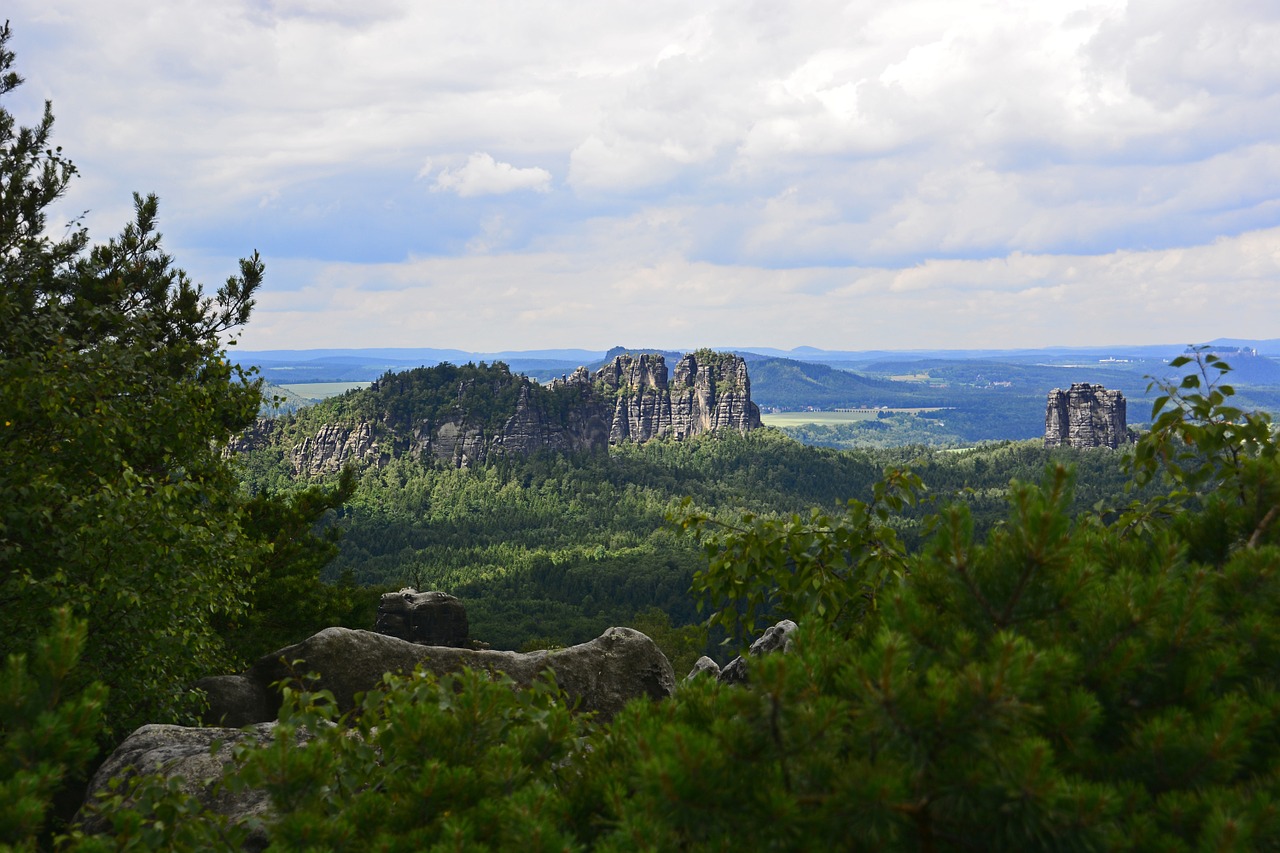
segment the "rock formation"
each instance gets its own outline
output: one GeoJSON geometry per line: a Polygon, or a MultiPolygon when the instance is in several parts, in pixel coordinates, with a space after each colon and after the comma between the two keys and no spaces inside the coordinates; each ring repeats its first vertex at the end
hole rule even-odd
{"type": "Polygon", "coordinates": [[[798,626],[792,620],[782,620],[771,627],[749,647],[746,657],[739,655],[722,668],[707,656],[700,657],[684,680],[688,682],[698,678],[709,677],[727,684],[740,684],[748,681],[747,659],[777,652],[787,652],[790,648],[790,637],[798,626]]]}
{"type": "MultiPolygon", "coordinates": [[[[683,356],[670,374],[662,354],[618,355],[592,376],[584,367],[543,387],[502,367],[489,384],[461,383],[456,389],[456,405],[434,415],[406,419],[403,412],[372,420],[323,424],[312,434],[288,440],[278,431],[272,440],[288,443],[284,452],[296,476],[315,476],[335,472],[349,462],[361,465],[383,465],[394,456],[406,454],[457,467],[481,464],[494,454],[528,454],[540,451],[599,451],[611,444],[667,437],[679,440],[716,430],[747,431],[761,426],[759,410],[750,398],[750,382],[746,362],[738,356],[704,350],[683,356]],[[477,392],[515,401],[499,421],[482,417],[465,404],[477,392]]],[[[232,448],[247,450],[265,447],[268,427],[256,426],[233,442],[232,448]]],[[[409,380],[393,375],[366,389],[376,411],[380,387],[400,393],[409,380]]]]}
{"type": "MultiPolygon", "coordinates": [[[[98,769],[88,788],[86,803],[116,781],[153,773],[171,779],[183,791],[214,811],[232,818],[238,823],[269,813],[272,805],[266,792],[258,789],[230,790],[217,784],[228,772],[236,743],[253,742],[263,746],[272,741],[282,698],[272,684],[289,681],[296,673],[315,674],[312,690],[330,690],[340,713],[355,708],[355,696],[380,686],[385,673],[409,673],[417,667],[441,675],[466,667],[504,673],[520,687],[530,686],[545,670],[554,669],[557,683],[579,710],[609,719],[635,698],[661,699],[672,695],[676,681],[670,663],[649,636],[629,628],[610,628],[596,640],[561,650],[521,653],[457,648],[467,640],[467,617],[459,600],[446,593],[404,590],[381,597],[377,630],[399,633],[407,638],[334,627],[266,656],[241,675],[208,677],[194,685],[206,692],[210,705],[203,728],[148,724],[134,731],[98,769]],[[423,645],[431,641],[444,641],[451,645],[423,645]]],[[[267,837],[251,822],[246,849],[263,849],[267,837]]],[[[91,815],[82,826],[89,833],[106,830],[101,819],[91,815]]],[[[295,735],[300,746],[313,737],[304,728],[295,735]]]]}
{"type": "MultiPolygon", "coordinates": [[[[790,620],[783,620],[770,628],[749,647],[747,657],[758,657],[763,655],[787,650],[790,636],[797,628],[796,623],[790,620]]],[[[727,684],[743,683],[748,680],[747,663],[743,656],[737,656],[716,674],[719,681],[727,684]]],[[[695,672],[699,669],[695,663],[695,672]]]]}
{"type": "Polygon", "coordinates": [[[1055,389],[1049,393],[1046,412],[1045,447],[1071,446],[1075,448],[1106,447],[1115,448],[1128,441],[1125,396],[1118,390],[1107,390],[1104,386],[1085,383],[1073,383],[1069,390],[1055,389]]]}
{"type": "Polygon", "coordinates": [[[641,442],[660,437],[672,437],[678,440],[715,430],[746,431],[760,426],[759,408],[750,400],[750,381],[745,361],[737,356],[702,351],[682,357],[669,379],[664,356],[654,354],[620,355],[596,373],[595,383],[604,397],[614,397],[614,405],[609,440],[612,445],[628,440],[641,442]]]}
{"type": "Polygon", "coordinates": [[[614,627],[590,642],[560,650],[522,653],[422,645],[377,633],[335,627],[328,628],[302,642],[265,656],[242,674],[202,678],[195,686],[208,694],[210,706],[205,718],[207,724],[237,727],[272,721],[278,713],[282,697],[270,685],[287,680],[296,672],[318,674],[314,689],[330,689],[341,712],[354,708],[354,695],[378,687],[384,673],[409,673],[419,665],[440,675],[467,667],[505,673],[521,686],[529,686],[544,669],[554,669],[559,686],[586,712],[594,712],[607,719],[615,714],[629,701],[638,697],[661,698],[671,695],[676,681],[670,663],[649,637],[630,628],[614,627]]]}
{"type": "Polygon", "coordinates": [[[314,475],[338,472],[348,461],[360,464],[376,464],[385,460],[373,436],[374,432],[371,424],[362,422],[352,426],[329,424],[323,426],[313,438],[304,438],[290,453],[295,471],[306,470],[314,475]]]}
{"type": "Polygon", "coordinates": [[[434,591],[421,592],[408,588],[381,595],[374,632],[425,645],[470,648],[469,624],[465,608],[459,599],[446,593],[434,591]]]}
{"type": "MultiPolygon", "coordinates": [[[[236,792],[215,783],[226,775],[233,760],[234,746],[250,741],[264,747],[272,741],[275,722],[256,725],[249,729],[214,727],[197,728],[172,725],[145,725],[134,731],[107,759],[96,771],[87,790],[86,803],[92,801],[97,793],[108,791],[114,779],[120,784],[138,776],[160,775],[172,780],[178,789],[217,813],[232,817],[240,823],[271,814],[273,810],[268,791],[251,787],[236,792]],[[222,745],[215,754],[212,748],[215,743],[222,745]]],[[[265,831],[251,829],[244,850],[262,850],[268,845],[265,831]]],[[[101,819],[95,816],[84,821],[80,828],[91,835],[108,829],[101,819]]],[[[305,731],[298,732],[299,745],[310,738],[305,731]]]]}

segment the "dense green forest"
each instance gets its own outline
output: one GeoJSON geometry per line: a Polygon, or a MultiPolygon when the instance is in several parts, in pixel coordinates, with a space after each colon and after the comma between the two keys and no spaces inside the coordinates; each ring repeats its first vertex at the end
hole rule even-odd
{"type": "MultiPolygon", "coordinates": [[[[406,456],[360,473],[355,494],[330,520],[342,533],[338,554],[323,574],[331,581],[346,577],[375,591],[405,585],[451,592],[466,602],[474,636],[500,648],[526,648],[541,644],[568,645],[595,637],[608,625],[629,624],[638,611],[657,606],[677,627],[700,620],[689,588],[702,559],[698,546],[670,523],[688,497],[696,507],[726,518],[744,511],[766,516],[830,510],[852,498],[865,499],[885,469],[908,466],[920,474],[931,496],[964,500],[983,530],[1002,517],[1010,479],[1036,481],[1051,462],[1073,463],[1083,472],[1074,505],[1081,510],[1122,491],[1124,451],[1045,450],[1040,442],[997,442],[953,453],[909,445],[874,451],[842,451],[806,446],[770,428],[744,434],[706,435],[691,441],[624,444],[595,455],[540,454],[530,458],[510,457],[467,469],[435,466],[406,456]]],[[[285,492],[297,487],[279,464],[278,450],[263,450],[242,461],[250,489],[285,492]]],[[[902,517],[903,537],[916,542],[919,509],[902,517]]]]}

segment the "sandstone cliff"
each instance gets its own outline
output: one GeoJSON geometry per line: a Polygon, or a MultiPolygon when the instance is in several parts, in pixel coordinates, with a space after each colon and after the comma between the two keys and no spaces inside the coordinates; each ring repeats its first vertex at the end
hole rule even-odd
{"type": "Polygon", "coordinates": [[[1045,447],[1069,446],[1077,448],[1104,447],[1115,448],[1128,441],[1126,417],[1126,402],[1122,392],[1087,383],[1075,383],[1067,390],[1055,389],[1049,393],[1046,412],[1045,447]]]}
{"type": "Polygon", "coordinates": [[[669,379],[663,355],[620,355],[596,373],[594,383],[601,397],[614,400],[608,442],[615,444],[627,440],[642,442],[654,438],[671,436],[677,440],[720,429],[746,431],[760,426],[759,408],[750,400],[750,381],[745,361],[739,357],[704,350],[683,356],[669,379]]]}
{"type": "Polygon", "coordinates": [[[527,455],[539,451],[595,451],[626,441],[643,442],[658,438],[682,439],[717,430],[747,431],[760,426],[759,409],[750,398],[750,380],[745,361],[738,356],[704,350],[683,356],[670,374],[662,354],[618,355],[593,374],[584,367],[545,386],[508,371],[505,365],[425,368],[384,377],[371,387],[277,423],[258,424],[232,445],[235,450],[247,451],[275,445],[296,476],[316,476],[334,472],[347,463],[380,466],[396,456],[407,455],[459,467],[482,463],[495,454],[527,455]]]}

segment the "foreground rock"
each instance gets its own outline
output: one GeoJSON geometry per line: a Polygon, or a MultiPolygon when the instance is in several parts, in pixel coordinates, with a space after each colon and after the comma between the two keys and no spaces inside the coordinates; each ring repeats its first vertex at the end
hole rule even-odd
{"type": "Polygon", "coordinates": [[[207,724],[237,727],[275,720],[281,704],[281,694],[270,685],[312,673],[318,677],[313,688],[331,690],[341,712],[353,709],[356,695],[378,686],[385,672],[408,673],[421,664],[427,671],[443,674],[467,667],[505,673],[521,686],[528,686],[544,671],[553,667],[559,685],[581,710],[609,719],[631,700],[642,696],[657,700],[672,694],[676,678],[670,664],[655,643],[642,633],[629,628],[613,627],[593,641],[561,650],[522,653],[422,645],[377,633],[335,627],[327,629],[304,641],[264,657],[243,674],[205,678],[195,684],[209,695],[210,709],[205,718],[207,724]]]}
{"type": "MultiPolygon", "coordinates": [[[[194,728],[172,725],[144,725],[128,737],[98,769],[89,785],[86,802],[91,802],[98,793],[108,791],[113,779],[122,784],[138,776],[161,775],[174,781],[180,791],[191,796],[214,812],[233,817],[239,822],[269,814],[271,810],[270,798],[265,790],[251,789],[233,792],[215,784],[223,778],[232,762],[234,745],[248,741],[262,746],[271,741],[275,723],[264,723],[245,730],[226,728],[194,728]],[[215,755],[211,750],[215,741],[222,746],[215,755]]],[[[106,822],[96,814],[83,819],[81,828],[90,835],[108,830],[106,822]]],[[[265,846],[266,838],[260,832],[249,836],[247,849],[260,849],[265,846]]],[[[310,738],[300,731],[297,742],[301,743],[310,738]]]]}

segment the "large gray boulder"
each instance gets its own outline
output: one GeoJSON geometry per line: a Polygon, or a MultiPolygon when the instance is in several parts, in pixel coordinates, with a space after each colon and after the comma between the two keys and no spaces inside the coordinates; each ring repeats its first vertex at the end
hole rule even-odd
{"type": "Polygon", "coordinates": [[[608,720],[630,700],[641,697],[656,699],[670,696],[675,686],[674,673],[664,654],[648,636],[629,628],[613,627],[593,641],[561,650],[523,653],[420,645],[378,633],[334,627],[264,657],[240,675],[208,677],[194,685],[207,693],[211,705],[204,719],[210,725],[242,726],[276,719],[282,698],[273,684],[312,674],[318,677],[312,688],[331,691],[341,712],[354,708],[356,695],[378,686],[384,673],[409,673],[419,666],[441,675],[467,667],[505,673],[521,686],[529,686],[543,671],[553,668],[559,685],[583,712],[593,712],[608,720]]]}
{"type": "MultiPolygon", "coordinates": [[[[172,725],[145,725],[133,732],[97,770],[87,790],[86,803],[91,803],[99,792],[107,791],[113,778],[123,784],[137,776],[159,775],[175,781],[181,791],[193,797],[214,812],[233,817],[238,821],[268,814],[271,809],[269,795],[262,789],[249,789],[233,792],[216,783],[221,781],[232,762],[234,746],[246,741],[264,745],[272,740],[275,723],[265,723],[246,729],[222,728],[194,728],[172,725]],[[215,742],[222,745],[216,754],[211,750],[215,742]]],[[[109,829],[103,818],[86,812],[81,825],[87,833],[94,834],[109,829]]],[[[265,846],[265,836],[250,833],[246,849],[260,849],[265,846]]],[[[305,731],[299,731],[296,740],[300,745],[310,738],[305,731]]]]}

